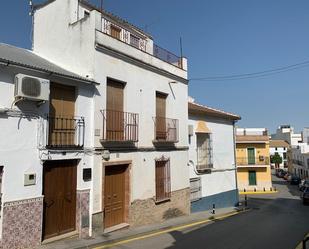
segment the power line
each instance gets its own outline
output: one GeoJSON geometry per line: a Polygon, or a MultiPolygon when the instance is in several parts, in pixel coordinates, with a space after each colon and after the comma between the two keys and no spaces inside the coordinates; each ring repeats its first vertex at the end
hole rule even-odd
{"type": "Polygon", "coordinates": [[[305,61],[300,63],[290,65],[262,71],[251,73],[240,74],[236,74],[221,76],[210,76],[208,77],[192,78],[188,80],[192,81],[224,81],[241,80],[246,79],[259,78],[282,73],[295,70],[309,66],[309,61],[305,61]]]}

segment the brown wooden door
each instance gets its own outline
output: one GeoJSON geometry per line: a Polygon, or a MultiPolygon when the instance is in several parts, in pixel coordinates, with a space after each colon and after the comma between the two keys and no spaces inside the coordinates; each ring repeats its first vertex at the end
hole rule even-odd
{"type": "Polygon", "coordinates": [[[123,94],[124,86],[124,85],[118,82],[109,79],[107,85],[107,105],[106,124],[107,122],[106,128],[107,140],[112,141],[123,141],[124,139],[124,121],[123,104],[124,92],[123,94]]]}
{"type": "Polygon", "coordinates": [[[156,140],[165,140],[167,139],[166,120],[166,95],[160,93],[156,93],[156,140]]]}
{"type": "Polygon", "coordinates": [[[49,145],[56,146],[67,146],[74,145],[75,135],[75,122],[74,118],[75,110],[75,99],[76,101],[75,87],[62,85],[54,83],[52,83],[50,93],[50,107],[49,130],[49,145]]]}
{"type": "Polygon", "coordinates": [[[128,166],[124,165],[117,166],[109,166],[105,168],[105,173],[104,196],[104,206],[105,210],[104,227],[107,228],[114,226],[118,224],[124,223],[125,219],[125,172],[128,166]]]}
{"type": "Polygon", "coordinates": [[[76,230],[76,192],[77,170],[77,164],[76,160],[67,160],[65,161],[49,161],[44,164],[43,188],[44,202],[44,210],[43,239],[46,239],[76,230]]]}

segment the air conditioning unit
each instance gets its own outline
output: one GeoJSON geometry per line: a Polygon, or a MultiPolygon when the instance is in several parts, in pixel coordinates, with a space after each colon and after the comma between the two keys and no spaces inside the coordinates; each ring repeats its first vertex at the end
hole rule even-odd
{"type": "Polygon", "coordinates": [[[17,74],[15,77],[15,98],[22,98],[34,101],[47,101],[49,100],[50,88],[50,81],[48,80],[35,77],[22,74],[17,74]]]}

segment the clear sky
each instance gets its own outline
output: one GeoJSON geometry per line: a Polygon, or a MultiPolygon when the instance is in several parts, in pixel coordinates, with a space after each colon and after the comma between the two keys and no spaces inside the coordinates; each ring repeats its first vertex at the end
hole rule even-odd
{"type": "MultiPolygon", "coordinates": [[[[189,59],[189,78],[227,75],[249,73],[266,70],[297,63],[309,60],[309,0],[191,0],[158,0],[154,1],[136,0],[104,0],[104,7],[109,11],[150,32],[158,45],[179,54],[179,37],[182,37],[184,55],[189,59]]],[[[300,69],[262,78],[228,81],[192,81],[189,85],[189,94],[195,98],[197,102],[238,114],[243,117],[238,126],[255,127],[266,127],[273,131],[279,124],[292,124],[298,131],[309,124],[309,67],[304,67],[300,69]]],[[[0,42],[7,43],[26,48],[31,48],[30,33],[31,27],[27,0],[9,0],[1,2],[0,29],[0,42]]],[[[92,0],[93,3],[99,3],[99,0],[92,0]]],[[[34,0],[35,4],[42,1],[34,0]]]]}

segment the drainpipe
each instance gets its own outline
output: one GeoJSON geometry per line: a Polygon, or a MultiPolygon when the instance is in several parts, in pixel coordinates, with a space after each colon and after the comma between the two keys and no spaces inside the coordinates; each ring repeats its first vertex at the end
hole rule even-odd
{"type": "Polygon", "coordinates": [[[237,171],[236,154],[236,131],[235,133],[236,129],[235,124],[237,121],[233,120],[233,139],[234,155],[234,159],[235,171],[235,175],[236,191],[236,198],[239,204],[239,195],[238,188],[237,171]]]}

